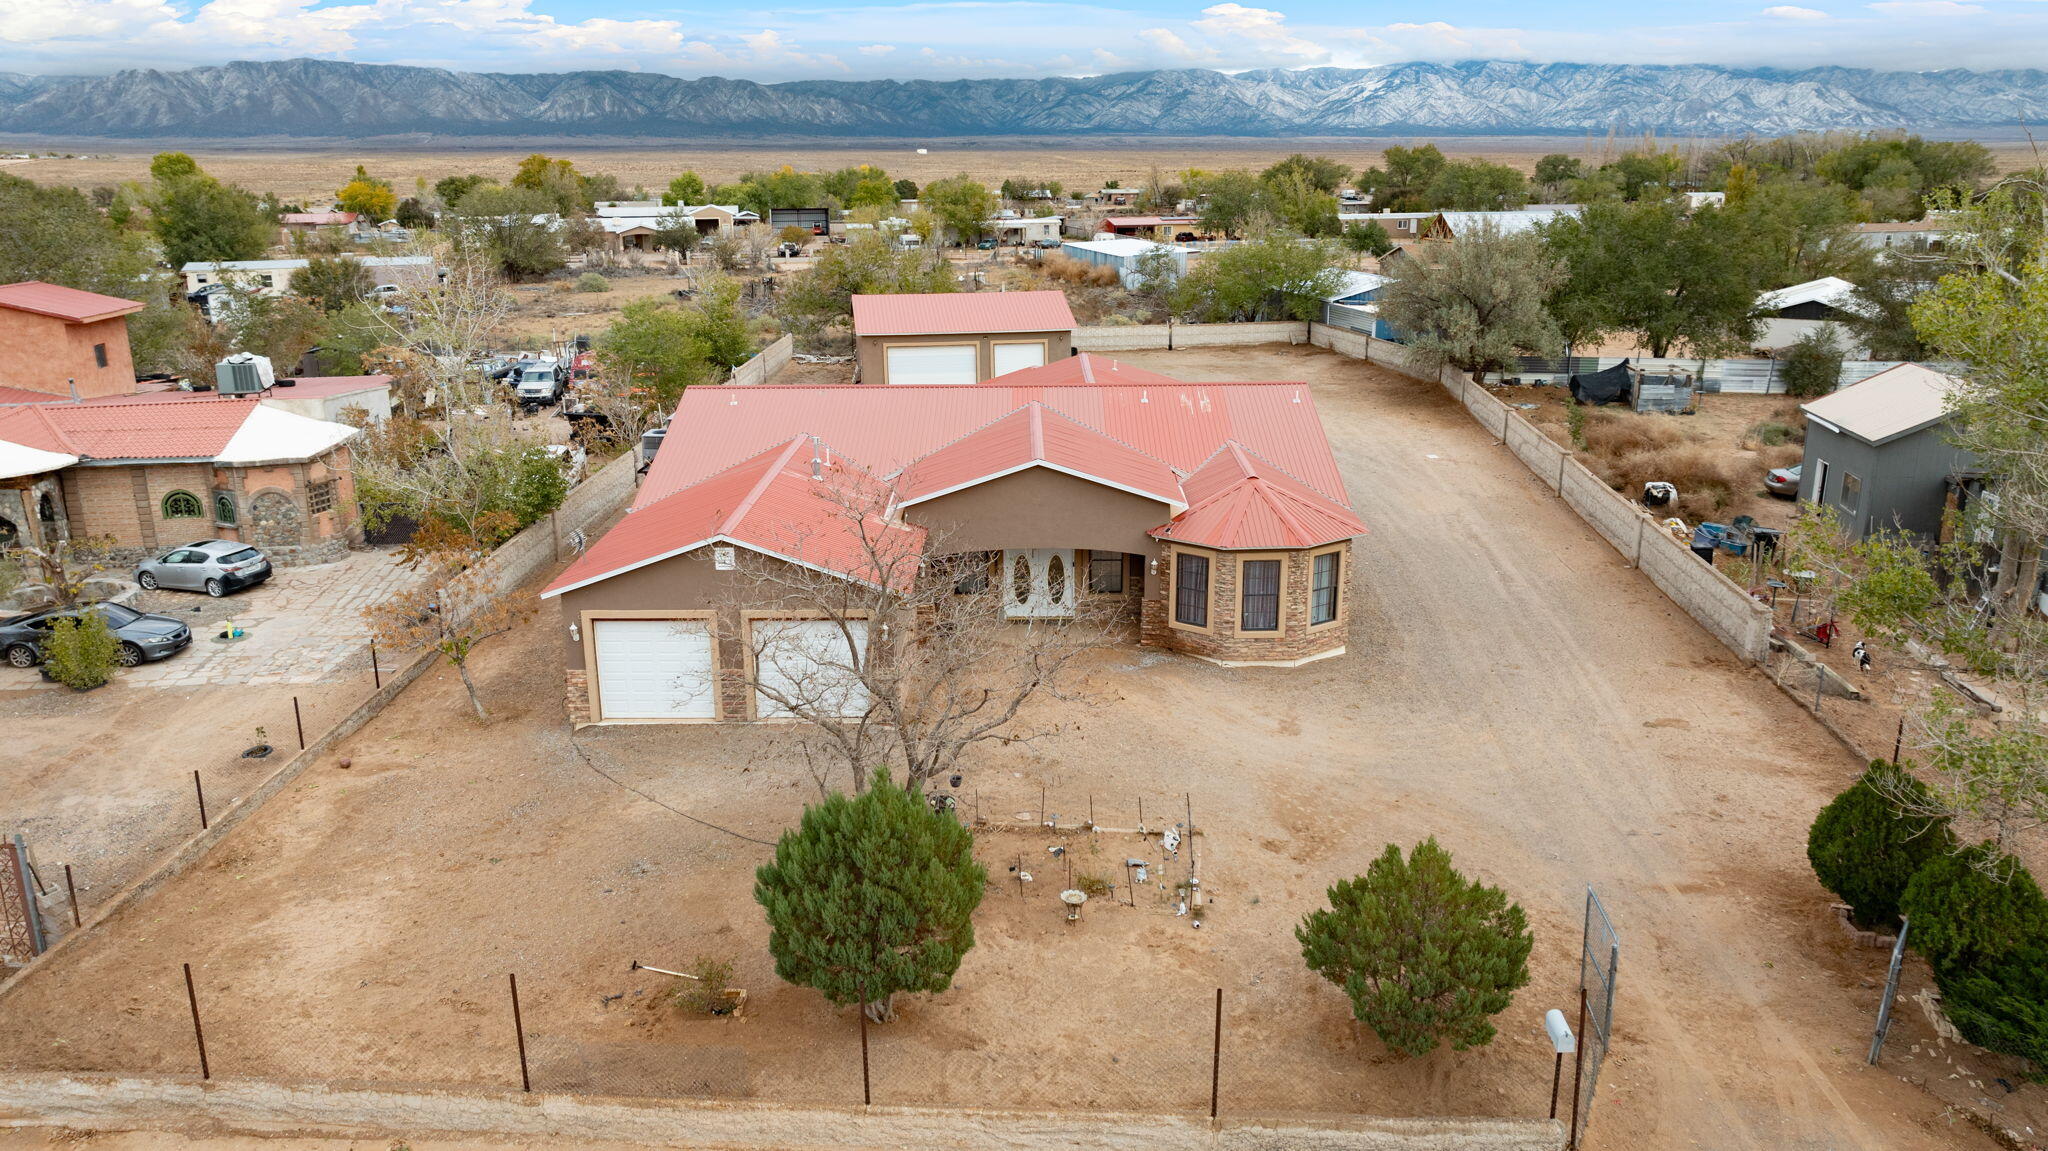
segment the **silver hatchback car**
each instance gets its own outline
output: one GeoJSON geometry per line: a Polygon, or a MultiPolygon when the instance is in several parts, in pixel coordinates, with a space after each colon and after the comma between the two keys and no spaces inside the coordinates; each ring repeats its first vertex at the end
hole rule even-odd
{"type": "Polygon", "coordinates": [[[272,574],[271,563],[258,549],[236,541],[209,540],[183,545],[137,564],[136,582],[145,589],[161,588],[200,591],[217,598],[236,590],[263,582],[272,574]]]}

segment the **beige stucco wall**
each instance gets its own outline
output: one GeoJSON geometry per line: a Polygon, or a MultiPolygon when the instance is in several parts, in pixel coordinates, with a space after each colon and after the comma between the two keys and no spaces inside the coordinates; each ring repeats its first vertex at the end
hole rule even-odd
{"type": "Polygon", "coordinates": [[[69,381],[75,381],[80,398],[130,394],[136,389],[125,316],[90,323],[72,324],[53,318],[10,310],[0,310],[0,384],[69,397],[69,381]],[[108,367],[98,367],[93,347],[105,343],[108,367]]]}
{"type": "Polygon", "coordinates": [[[857,340],[858,382],[869,384],[887,384],[886,348],[892,346],[934,346],[974,344],[977,348],[977,383],[993,376],[993,345],[1000,343],[1025,343],[1043,341],[1046,346],[1045,362],[1050,363],[1072,355],[1072,332],[1065,330],[1056,331],[984,334],[859,336],[857,340]]]}
{"type": "Polygon", "coordinates": [[[927,528],[936,537],[927,550],[932,554],[1011,548],[1083,548],[1148,554],[1154,543],[1145,533],[1171,519],[1172,511],[1168,504],[1041,467],[1034,467],[906,508],[905,518],[927,528]]]}

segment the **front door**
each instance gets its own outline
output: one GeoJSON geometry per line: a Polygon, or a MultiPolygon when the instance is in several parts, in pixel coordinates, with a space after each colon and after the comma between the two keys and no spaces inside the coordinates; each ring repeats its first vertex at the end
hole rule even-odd
{"type": "Polygon", "coordinates": [[[1073,616],[1075,607],[1074,553],[1072,549],[1011,549],[1003,552],[1004,615],[1009,619],[1064,618],[1073,616]]]}

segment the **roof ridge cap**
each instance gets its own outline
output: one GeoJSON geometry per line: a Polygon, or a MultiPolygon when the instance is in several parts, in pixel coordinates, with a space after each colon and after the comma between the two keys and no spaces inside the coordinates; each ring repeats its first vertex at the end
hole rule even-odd
{"type": "Polygon", "coordinates": [[[783,473],[792,455],[812,437],[799,434],[791,437],[769,467],[765,469],[747,493],[719,523],[717,535],[725,536],[734,532],[769,486],[783,473]]]}

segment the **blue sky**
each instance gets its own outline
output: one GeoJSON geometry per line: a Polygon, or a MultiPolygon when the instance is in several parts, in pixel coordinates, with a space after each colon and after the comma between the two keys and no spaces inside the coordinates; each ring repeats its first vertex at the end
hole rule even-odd
{"type": "Polygon", "coordinates": [[[516,72],[614,68],[763,80],[1075,75],[1161,67],[1251,68],[1372,65],[1410,60],[1499,59],[1667,64],[1696,62],[1794,67],[1829,64],[1912,70],[2041,66],[2048,61],[2048,0],[1801,0],[1797,2],[1555,0],[1546,4],[1445,0],[1428,6],[1279,0],[1285,7],[1138,0],[1113,6],[1045,0],[948,0],[768,8],[620,6],[584,0],[0,0],[0,71],[98,73],[126,66],[162,67],[303,56],[516,72]]]}

